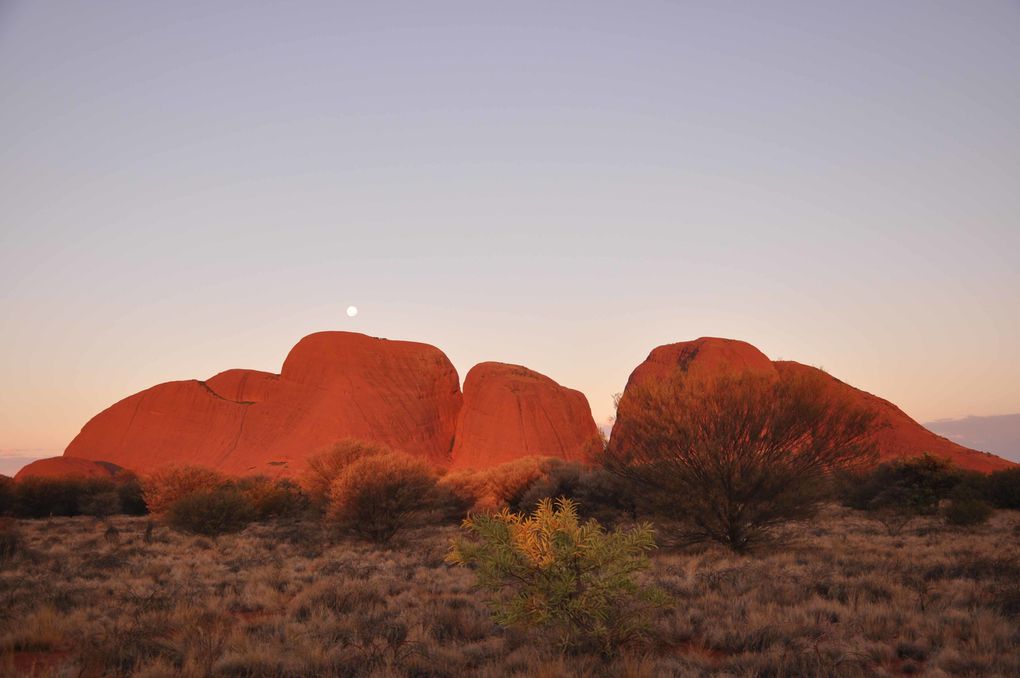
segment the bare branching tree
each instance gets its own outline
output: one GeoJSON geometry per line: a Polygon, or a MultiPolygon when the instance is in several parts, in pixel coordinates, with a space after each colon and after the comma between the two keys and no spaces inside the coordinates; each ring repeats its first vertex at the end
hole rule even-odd
{"type": "Polygon", "coordinates": [[[874,414],[846,398],[821,375],[806,374],[783,378],[746,372],[719,375],[712,378],[695,378],[678,371],[674,378],[630,387],[619,404],[617,431],[603,461],[607,469],[626,479],[657,514],[677,520],[677,536],[688,542],[715,540],[741,552],[767,537],[772,528],[787,521],[809,517],[816,509],[830,473],[873,463],[875,455],[870,433],[874,430],[874,414]]]}

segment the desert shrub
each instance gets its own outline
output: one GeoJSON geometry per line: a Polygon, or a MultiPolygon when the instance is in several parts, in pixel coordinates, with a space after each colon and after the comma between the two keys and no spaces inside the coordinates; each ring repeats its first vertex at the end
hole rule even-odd
{"type": "Polygon", "coordinates": [[[986,478],[987,498],[997,508],[1020,510],[1020,467],[1014,467],[990,473],[986,478]]]}
{"type": "Polygon", "coordinates": [[[835,471],[860,467],[875,459],[871,433],[874,414],[830,387],[824,376],[808,374],[778,379],[746,372],[726,374],[711,379],[695,377],[679,371],[670,379],[630,387],[620,403],[618,425],[626,425],[605,453],[604,467],[629,482],[656,513],[675,522],[674,535],[687,542],[714,540],[739,551],[767,538],[774,527],[789,521],[811,517],[824,497],[828,478],[835,471]]]}
{"type": "Polygon", "coordinates": [[[512,512],[523,512],[529,510],[543,500],[564,497],[576,500],[582,484],[582,478],[586,475],[587,469],[580,462],[549,458],[542,467],[542,474],[515,495],[507,504],[512,512]]]}
{"type": "Polygon", "coordinates": [[[652,611],[666,600],[664,594],[654,588],[640,585],[634,576],[650,566],[645,553],[655,547],[651,525],[645,524],[628,531],[607,532],[597,521],[580,522],[575,503],[569,499],[543,500],[530,516],[504,510],[499,513],[473,516],[463,523],[470,536],[454,540],[447,561],[453,564],[474,566],[480,586],[494,595],[491,605],[495,619],[500,625],[542,629],[555,635],[564,648],[593,648],[607,655],[648,634],[652,611]]]}
{"type": "Polygon", "coordinates": [[[301,515],[309,509],[309,500],[307,496],[296,483],[288,479],[272,480],[263,476],[253,476],[240,479],[234,483],[234,487],[244,495],[246,499],[253,507],[259,520],[264,520],[270,518],[293,518],[301,515]]]}
{"type": "Polygon", "coordinates": [[[636,522],[644,504],[640,495],[636,493],[633,484],[601,467],[597,466],[588,469],[581,476],[573,496],[579,503],[585,516],[595,518],[604,524],[611,526],[626,520],[636,522]]]}
{"type": "Polygon", "coordinates": [[[15,488],[15,483],[13,479],[6,476],[0,475],[0,516],[8,515],[13,512],[14,508],[15,488]]]}
{"type": "Polygon", "coordinates": [[[622,519],[637,520],[638,502],[632,487],[617,476],[600,467],[593,467],[576,461],[548,458],[542,468],[542,473],[523,489],[510,498],[507,504],[511,511],[522,512],[538,504],[541,500],[565,497],[574,500],[582,518],[595,518],[604,524],[614,524],[622,519]]]}
{"type": "Polygon", "coordinates": [[[193,466],[171,466],[157,470],[144,479],[142,486],[143,497],[149,512],[158,516],[164,514],[181,499],[192,494],[208,492],[226,484],[227,480],[221,473],[206,468],[193,466]]]}
{"type": "Polygon", "coordinates": [[[943,511],[947,523],[958,526],[969,526],[986,523],[993,512],[993,508],[983,500],[971,497],[953,497],[943,511]]]}
{"type": "Polygon", "coordinates": [[[128,515],[144,515],[148,512],[143,493],[143,488],[140,478],[134,474],[126,472],[116,478],[121,512],[128,515]]]}
{"type": "Polygon", "coordinates": [[[166,518],[171,527],[183,532],[207,536],[215,536],[241,531],[258,517],[256,510],[240,490],[229,485],[222,485],[211,489],[203,489],[189,493],[173,502],[166,510],[166,518]]]}
{"type": "Polygon", "coordinates": [[[621,508],[631,514],[628,503],[620,492],[624,485],[601,469],[577,462],[554,457],[529,456],[479,471],[461,471],[450,473],[440,479],[440,488],[459,500],[462,507],[477,511],[493,511],[505,508],[518,512],[526,510],[544,498],[566,497],[578,500],[586,516],[599,512],[601,516],[621,508]]]}
{"type": "Polygon", "coordinates": [[[485,469],[453,472],[443,477],[440,483],[477,511],[489,511],[519,504],[522,497],[534,483],[546,475],[552,458],[536,456],[528,456],[485,469]]]}
{"type": "Polygon", "coordinates": [[[139,492],[137,481],[133,476],[111,478],[52,478],[30,477],[18,481],[13,485],[10,512],[15,515],[27,518],[36,518],[52,516],[64,516],[89,515],[102,518],[122,512],[138,512],[138,499],[132,500],[132,495],[139,492]]]}
{"type": "Polygon", "coordinates": [[[346,439],[337,442],[329,449],[310,458],[304,473],[301,478],[301,485],[313,505],[324,510],[328,507],[331,497],[331,487],[335,479],[351,464],[361,459],[371,456],[389,454],[394,451],[383,445],[355,439],[346,439]]]}
{"type": "Polygon", "coordinates": [[[850,507],[862,510],[871,510],[877,506],[891,504],[902,504],[904,508],[918,515],[931,515],[937,512],[939,504],[961,481],[962,475],[946,460],[926,454],[915,458],[894,460],[879,465],[869,471],[847,475],[840,483],[843,502],[850,507]]]}
{"type": "Polygon", "coordinates": [[[965,477],[947,461],[926,454],[915,458],[895,460],[881,464],[869,471],[849,474],[840,479],[839,492],[845,505],[867,512],[871,517],[884,525],[890,534],[898,534],[906,524],[918,516],[936,514],[940,503],[959,485],[960,499],[965,498],[968,492],[979,492],[972,477],[966,484],[960,484],[965,477]]]}
{"type": "Polygon", "coordinates": [[[78,507],[81,514],[98,518],[105,518],[121,512],[121,504],[120,495],[116,487],[112,483],[108,489],[83,493],[79,498],[78,507]]]}
{"type": "Polygon", "coordinates": [[[402,528],[420,524],[436,510],[435,493],[437,477],[426,462],[401,453],[371,453],[346,465],[330,486],[329,518],[334,523],[366,539],[377,542],[387,542],[402,528]]]}
{"type": "Polygon", "coordinates": [[[82,483],[79,479],[32,477],[18,480],[15,485],[14,512],[18,516],[28,518],[37,518],[51,516],[70,516],[79,515],[79,499],[82,493],[82,483]]]}
{"type": "Polygon", "coordinates": [[[22,547],[23,539],[15,521],[8,518],[0,518],[0,565],[13,560],[22,547]]]}

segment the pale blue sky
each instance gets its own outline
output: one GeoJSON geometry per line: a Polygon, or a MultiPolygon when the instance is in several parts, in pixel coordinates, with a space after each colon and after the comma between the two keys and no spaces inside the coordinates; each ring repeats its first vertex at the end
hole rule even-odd
{"type": "Polygon", "coordinates": [[[56,2],[32,0],[0,6],[0,449],[61,450],[89,416],[123,396],[163,380],[208,376],[229,366],[277,370],[290,346],[312,330],[343,329],[437,344],[464,373],[482,359],[523,363],[586,393],[601,423],[634,366],[656,345],[708,335],[746,339],[773,357],[801,360],[894,401],[919,420],[1020,412],[1020,6],[1016,2],[444,3],[56,2]],[[349,303],[362,309],[354,321],[343,314],[349,303]]]}

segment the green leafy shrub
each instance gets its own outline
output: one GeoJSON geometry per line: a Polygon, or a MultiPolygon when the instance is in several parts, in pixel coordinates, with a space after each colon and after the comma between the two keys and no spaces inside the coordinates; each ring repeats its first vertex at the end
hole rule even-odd
{"type": "Polygon", "coordinates": [[[170,526],[179,531],[206,536],[215,536],[241,531],[258,517],[255,509],[241,491],[229,485],[224,485],[210,489],[204,489],[189,493],[173,502],[167,509],[165,515],[170,526]]]}
{"type": "Polygon", "coordinates": [[[561,497],[555,503],[545,498],[530,516],[504,510],[498,513],[477,515],[465,520],[463,527],[471,536],[454,540],[446,560],[453,564],[474,566],[481,587],[495,595],[490,603],[496,620],[501,625],[541,629],[555,635],[564,648],[579,649],[592,647],[609,656],[625,645],[648,635],[653,610],[666,602],[663,592],[637,583],[636,575],[650,566],[645,553],[655,547],[652,528],[647,523],[626,531],[608,532],[594,519],[581,523],[575,502],[561,497]]]}
{"type": "Polygon", "coordinates": [[[986,482],[988,500],[996,507],[1006,509],[1020,510],[1020,467],[1015,467],[990,473],[987,477],[986,482]]]}
{"type": "Polygon", "coordinates": [[[401,529],[421,524],[436,512],[436,475],[427,462],[396,452],[370,454],[347,464],[331,484],[328,516],[332,522],[370,541],[387,542],[401,529]]]}

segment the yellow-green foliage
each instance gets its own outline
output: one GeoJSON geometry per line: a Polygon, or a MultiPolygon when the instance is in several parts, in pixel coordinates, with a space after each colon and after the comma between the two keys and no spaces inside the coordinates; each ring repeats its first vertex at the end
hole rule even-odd
{"type": "Polygon", "coordinates": [[[495,595],[489,602],[497,622],[506,626],[540,627],[554,633],[565,647],[593,646],[608,656],[624,645],[647,634],[652,610],[664,603],[665,597],[659,590],[636,582],[636,575],[650,566],[645,553],[655,548],[652,527],[646,523],[629,530],[606,531],[596,520],[579,521],[576,503],[562,497],[555,502],[543,499],[531,515],[516,514],[505,509],[498,513],[467,518],[462,525],[473,537],[454,540],[447,558],[449,563],[475,566],[479,585],[495,595]]]}

